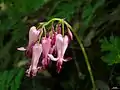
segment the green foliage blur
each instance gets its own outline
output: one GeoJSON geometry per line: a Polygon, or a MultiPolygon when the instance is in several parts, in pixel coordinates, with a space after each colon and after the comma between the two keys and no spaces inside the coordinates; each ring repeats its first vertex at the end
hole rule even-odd
{"type": "Polygon", "coordinates": [[[72,56],[73,60],[65,64],[61,73],[59,74],[56,73],[54,67],[49,70],[42,73],[38,73],[37,77],[32,78],[26,77],[25,73],[27,65],[26,65],[29,61],[22,52],[17,51],[16,47],[17,48],[21,46],[26,46],[28,41],[28,32],[30,27],[34,25],[37,26],[37,23],[47,21],[53,18],[63,18],[70,23],[73,27],[78,36],[82,39],[83,44],[86,50],[95,80],[96,84],[98,90],[108,90],[114,87],[120,86],[120,71],[119,73],[120,65],[120,29],[120,0],[0,0],[0,90],[91,90],[92,86],[85,61],[80,48],[75,38],[68,49],[69,54],[72,56]]]}

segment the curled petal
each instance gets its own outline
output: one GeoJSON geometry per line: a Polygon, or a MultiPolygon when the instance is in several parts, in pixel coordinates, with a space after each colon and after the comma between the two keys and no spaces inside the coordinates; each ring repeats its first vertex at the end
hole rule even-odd
{"type": "Polygon", "coordinates": [[[52,54],[48,54],[49,58],[53,61],[57,61],[58,59],[59,58],[55,58],[52,54]]]}
{"type": "Polygon", "coordinates": [[[21,51],[25,51],[27,50],[23,47],[19,47],[21,48],[17,48],[17,50],[21,51]]]}
{"type": "Polygon", "coordinates": [[[65,62],[72,60],[72,58],[70,57],[67,58],[62,60],[65,62]]]}

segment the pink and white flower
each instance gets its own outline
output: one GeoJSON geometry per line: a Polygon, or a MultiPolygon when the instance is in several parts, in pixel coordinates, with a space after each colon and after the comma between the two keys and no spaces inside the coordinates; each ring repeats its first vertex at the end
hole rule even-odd
{"type": "Polygon", "coordinates": [[[57,58],[55,58],[52,54],[48,54],[48,56],[49,56],[51,60],[56,61],[57,61],[57,65],[56,63],[58,73],[59,73],[62,67],[63,61],[65,61],[65,62],[69,60],[65,59],[64,60],[64,55],[66,50],[68,46],[68,37],[66,34],[64,37],[60,34],[57,34],[56,37],[56,41],[55,45],[57,50],[57,58]]]}
{"type": "Polygon", "coordinates": [[[33,45],[37,42],[38,38],[39,38],[40,30],[37,30],[35,26],[32,26],[29,31],[29,40],[27,48],[22,47],[18,48],[17,49],[17,50],[24,51],[25,51],[26,55],[26,56],[31,58],[32,56],[32,49],[33,45]]]}
{"type": "Polygon", "coordinates": [[[43,50],[42,47],[42,45],[38,43],[37,43],[33,46],[32,51],[32,57],[31,64],[28,70],[26,71],[27,75],[27,76],[31,76],[29,75],[32,74],[32,76],[36,76],[36,74],[39,68],[40,69],[40,67],[38,67],[38,65],[39,59],[43,50]]]}
{"type": "Polygon", "coordinates": [[[42,41],[43,55],[42,64],[44,68],[47,67],[50,61],[49,57],[48,56],[49,51],[50,53],[51,45],[51,40],[49,36],[46,38],[47,37],[42,37],[42,41]]]}

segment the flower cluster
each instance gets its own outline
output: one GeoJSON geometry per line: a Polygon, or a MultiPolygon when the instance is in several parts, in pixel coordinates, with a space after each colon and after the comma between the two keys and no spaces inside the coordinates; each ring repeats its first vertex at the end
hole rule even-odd
{"type": "Polygon", "coordinates": [[[68,46],[69,42],[73,39],[73,37],[72,33],[69,28],[65,29],[67,30],[67,32],[64,36],[62,32],[63,30],[61,29],[63,29],[61,25],[62,24],[58,24],[57,23],[56,28],[55,30],[53,24],[50,32],[49,30],[46,34],[45,28],[46,27],[43,27],[39,29],[38,29],[34,26],[31,27],[29,31],[29,40],[28,44],[26,48],[22,47],[16,49],[22,51],[25,51],[26,56],[31,59],[31,63],[29,64],[31,64],[28,70],[26,71],[27,75],[28,76],[33,75],[31,76],[36,76],[38,70],[41,69],[46,69],[49,64],[51,60],[54,61],[56,61],[57,72],[59,73],[60,72],[62,67],[63,61],[66,62],[72,58],[64,58],[64,55],[68,46]],[[38,66],[38,64],[40,61],[42,65],[38,66]],[[43,35],[43,31],[45,34],[46,35],[43,35]]]}

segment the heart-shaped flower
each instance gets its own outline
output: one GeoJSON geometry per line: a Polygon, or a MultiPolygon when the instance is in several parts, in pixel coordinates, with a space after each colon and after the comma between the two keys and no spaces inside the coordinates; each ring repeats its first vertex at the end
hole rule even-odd
{"type": "Polygon", "coordinates": [[[28,48],[21,47],[16,49],[22,51],[26,51],[25,54],[26,52],[26,56],[31,58],[32,56],[32,48],[37,41],[39,37],[40,31],[41,30],[37,30],[35,26],[32,26],[29,31],[29,41],[27,47],[28,48]]]}
{"type": "Polygon", "coordinates": [[[42,64],[44,68],[48,66],[50,59],[48,57],[48,53],[50,52],[51,46],[51,40],[49,36],[47,37],[42,37],[42,41],[43,55],[42,64]]]}
{"type": "Polygon", "coordinates": [[[28,70],[26,71],[27,75],[27,76],[31,76],[29,75],[32,74],[32,76],[36,76],[36,74],[38,70],[40,67],[38,67],[38,65],[39,59],[43,50],[42,47],[42,45],[38,43],[37,43],[33,46],[32,51],[32,57],[31,64],[28,70]]]}
{"type": "Polygon", "coordinates": [[[68,46],[68,37],[66,34],[64,37],[60,34],[57,34],[56,37],[56,41],[55,45],[57,50],[57,58],[55,58],[52,54],[48,54],[48,56],[49,56],[51,60],[56,61],[57,61],[57,65],[56,63],[58,73],[59,73],[62,67],[63,61],[65,61],[65,62],[69,60],[65,59],[64,60],[64,55],[66,50],[68,46]]]}

